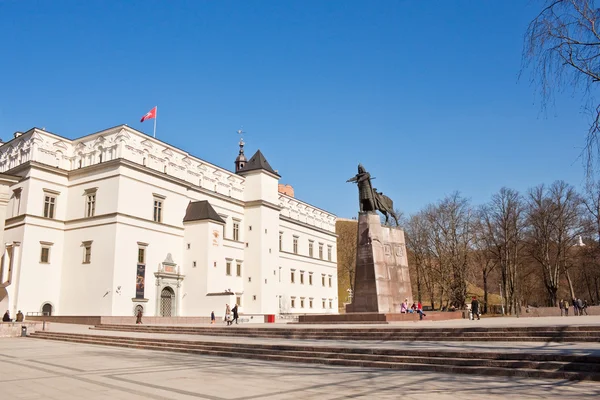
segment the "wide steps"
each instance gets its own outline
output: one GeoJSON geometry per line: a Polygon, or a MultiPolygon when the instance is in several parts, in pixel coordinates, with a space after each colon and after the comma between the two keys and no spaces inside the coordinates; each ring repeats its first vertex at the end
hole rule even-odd
{"type": "Polygon", "coordinates": [[[174,334],[192,334],[197,335],[266,338],[329,340],[383,340],[406,341],[503,341],[512,342],[516,341],[539,342],[600,342],[600,327],[595,326],[583,327],[567,327],[563,329],[550,328],[524,329],[497,328],[431,329],[351,329],[323,329],[319,330],[305,329],[261,328],[227,327],[140,326],[128,325],[98,325],[92,329],[114,331],[174,334]]]}
{"type": "Polygon", "coordinates": [[[258,344],[246,345],[238,343],[234,345],[203,341],[189,341],[94,335],[36,332],[30,337],[87,344],[179,352],[214,356],[248,358],[265,360],[393,369],[504,376],[510,376],[578,380],[591,380],[600,381],[600,357],[575,355],[498,352],[446,352],[423,350],[375,349],[349,347],[330,347],[295,345],[270,345],[258,344]]]}

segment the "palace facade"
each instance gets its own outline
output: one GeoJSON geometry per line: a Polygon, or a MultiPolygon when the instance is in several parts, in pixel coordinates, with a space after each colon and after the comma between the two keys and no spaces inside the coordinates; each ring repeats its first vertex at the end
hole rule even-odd
{"type": "Polygon", "coordinates": [[[287,187],[279,191],[279,176],[259,150],[247,160],[242,140],[234,171],[219,167],[125,125],[121,125],[73,140],[36,128],[23,133],[15,133],[14,138],[0,146],[0,232],[4,232],[0,247],[0,309],[28,314],[127,316],[141,309],[147,316],[208,316],[212,310],[219,316],[224,314],[225,305],[237,303],[242,314],[267,314],[338,313],[335,215],[296,199],[287,187]]]}

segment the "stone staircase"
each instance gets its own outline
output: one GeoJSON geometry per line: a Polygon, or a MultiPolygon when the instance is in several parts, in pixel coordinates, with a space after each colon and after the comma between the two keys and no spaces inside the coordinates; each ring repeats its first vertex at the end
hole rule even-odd
{"type": "Polygon", "coordinates": [[[243,358],[274,361],[320,364],[366,368],[379,368],[396,370],[426,371],[431,372],[555,379],[600,381],[600,357],[588,355],[569,355],[565,354],[497,351],[451,351],[372,348],[353,346],[332,346],[261,344],[246,344],[242,341],[227,343],[204,341],[172,340],[161,338],[110,336],[98,334],[82,334],[51,332],[35,332],[29,337],[39,339],[63,341],[77,343],[174,352],[202,355],[243,358]]]}
{"type": "Polygon", "coordinates": [[[419,341],[469,341],[536,342],[573,342],[600,343],[600,326],[573,326],[494,328],[473,327],[467,328],[390,328],[386,327],[378,328],[278,328],[234,326],[229,327],[220,325],[206,326],[175,326],[143,325],[98,325],[90,329],[113,331],[171,334],[187,334],[213,336],[295,339],[334,340],[419,341]]]}

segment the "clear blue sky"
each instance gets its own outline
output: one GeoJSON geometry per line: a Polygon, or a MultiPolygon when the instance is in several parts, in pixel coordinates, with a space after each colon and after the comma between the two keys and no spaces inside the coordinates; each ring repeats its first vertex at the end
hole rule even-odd
{"type": "Polygon", "coordinates": [[[357,214],[357,188],[344,181],[354,175],[359,161],[377,178],[373,185],[394,199],[396,206],[409,214],[457,189],[476,204],[484,202],[503,185],[523,191],[531,186],[563,179],[579,187],[583,181],[583,168],[579,157],[588,119],[581,111],[580,98],[569,93],[559,99],[545,115],[527,78],[518,80],[525,27],[542,3],[522,0],[482,1],[149,1],[30,1],[0,0],[0,137],[7,139],[13,132],[37,126],[73,138],[123,123],[152,134],[152,122],[138,123],[142,115],[158,104],[158,138],[218,165],[232,169],[237,152],[237,129],[244,126],[248,154],[260,148],[285,182],[294,185],[297,197],[346,218],[357,214]]]}

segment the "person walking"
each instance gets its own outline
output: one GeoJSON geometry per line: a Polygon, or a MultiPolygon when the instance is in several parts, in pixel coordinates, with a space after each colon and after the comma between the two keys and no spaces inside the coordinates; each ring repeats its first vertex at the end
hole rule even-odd
{"type": "Polygon", "coordinates": [[[136,317],[136,324],[142,324],[142,316],[143,314],[141,309],[139,310],[138,311],[136,317]]]}
{"type": "Polygon", "coordinates": [[[419,316],[420,320],[421,320],[427,315],[423,313],[422,303],[419,301],[417,304],[416,312],[420,315],[419,316]]]}
{"type": "Polygon", "coordinates": [[[584,311],[585,315],[589,315],[587,311],[588,305],[587,299],[586,301],[585,299],[583,302],[583,313],[584,311]]]}
{"type": "Polygon", "coordinates": [[[211,324],[215,324],[216,319],[215,316],[214,311],[211,311],[211,324]]]}
{"type": "Polygon", "coordinates": [[[476,315],[477,317],[477,319],[480,320],[479,305],[479,303],[476,296],[472,297],[471,308],[473,315],[473,321],[475,318],[476,315]]]}
{"type": "Polygon", "coordinates": [[[583,301],[579,298],[577,299],[577,303],[579,311],[579,315],[581,316],[585,313],[587,316],[587,310],[585,310],[583,301]]]}
{"type": "Polygon", "coordinates": [[[226,321],[228,326],[231,325],[231,310],[229,305],[227,304],[226,303],[225,320],[226,321]]]}
{"type": "Polygon", "coordinates": [[[574,315],[577,316],[579,315],[578,305],[576,300],[574,297],[572,300],[572,305],[574,309],[574,315]]]}
{"type": "Polygon", "coordinates": [[[564,316],[565,312],[563,304],[563,300],[562,299],[560,300],[558,305],[560,309],[561,317],[564,316]]]}
{"type": "Polygon", "coordinates": [[[232,309],[233,318],[232,323],[232,325],[234,320],[237,325],[238,323],[238,306],[236,303],[232,309]]]}
{"type": "Polygon", "coordinates": [[[567,316],[568,318],[569,312],[569,304],[567,300],[565,299],[562,304],[562,308],[564,309],[565,316],[567,316]]]}

